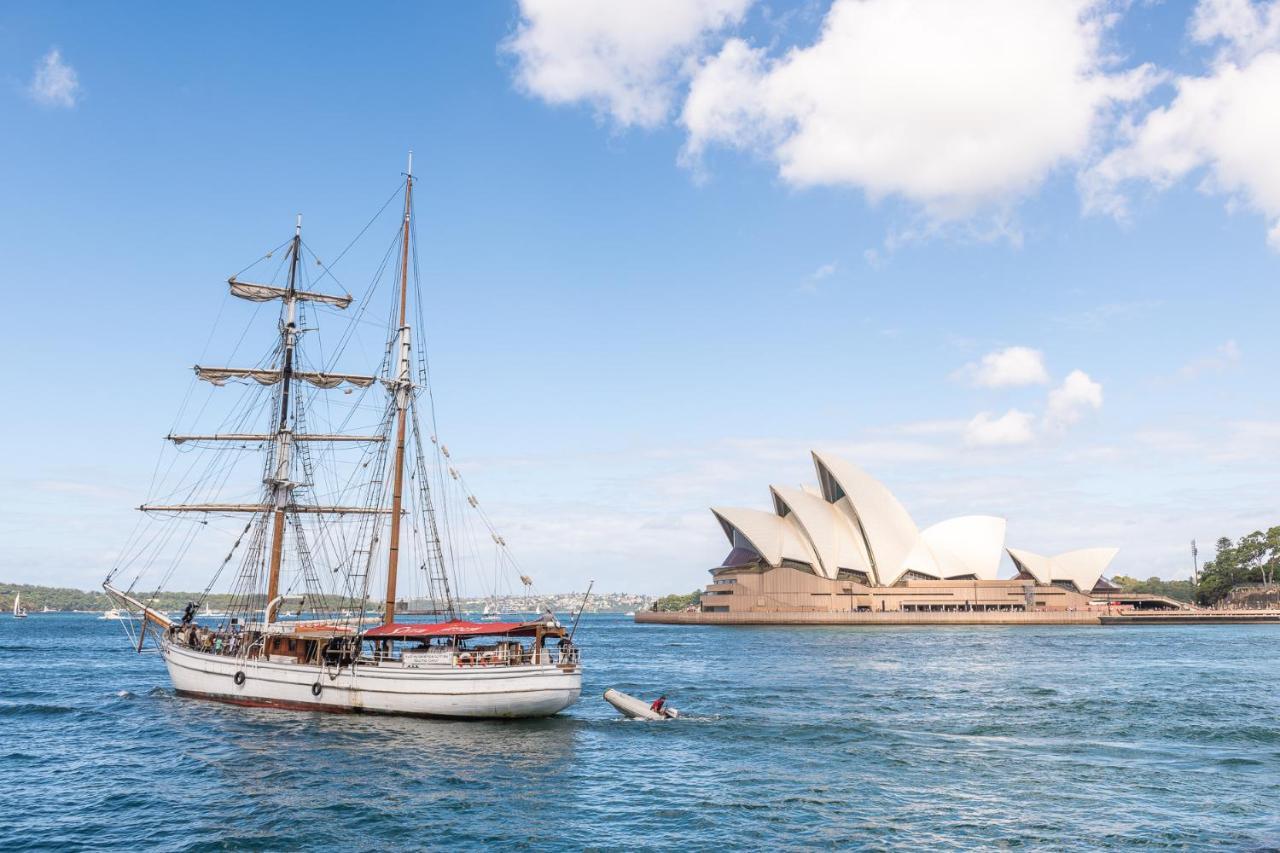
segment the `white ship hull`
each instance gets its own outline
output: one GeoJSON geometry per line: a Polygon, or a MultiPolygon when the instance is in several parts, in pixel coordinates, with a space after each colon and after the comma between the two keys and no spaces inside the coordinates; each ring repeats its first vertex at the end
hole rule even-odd
{"type": "Polygon", "coordinates": [[[314,665],[248,659],[199,652],[172,642],[164,642],[162,652],[177,693],[247,706],[298,710],[463,718],[509,718],[550,716],[577,702],[581,689],[581,666],[574,664],[547,663],[515,666],[473,667],[407,667],[397,662],[363,663],[328,673],[314,665]]]}

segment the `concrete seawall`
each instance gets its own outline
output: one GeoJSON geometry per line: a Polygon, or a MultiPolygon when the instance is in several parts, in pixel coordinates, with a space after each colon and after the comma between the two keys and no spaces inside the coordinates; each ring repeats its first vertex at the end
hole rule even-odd
{"type": "Polygon", "coordinates": [[[712,625],[860,625],[868,626],[1009,625],[1101,625],[1101,613],[1082,611],[1012,612],[913,612],[897,611],[875,612],[757,612],[735,613],[705,612],[659,612],[646,611],[635,614],[636,624],[712,625]]]}
{"type": "Polygon", "coordinates": [[[1280,611],[1179,611],[1175,612],[1108,614],[1102,611],[977,612],[758,612],[735,613],[707,612],[662,612],[642,611],[634,616],[636,624],[699,625],[763,625],[786,626],[821,625],[876,626],[1041,625],[1080,625],[1091,626],[1114,625],[1226,624],[1280,624],[1280,611]]]}

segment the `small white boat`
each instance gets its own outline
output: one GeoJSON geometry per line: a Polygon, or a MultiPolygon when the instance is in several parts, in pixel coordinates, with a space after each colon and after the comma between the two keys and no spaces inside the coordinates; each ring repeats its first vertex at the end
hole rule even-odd
{"type": "Polygon", "coordinates": [[[99,617],[100,620],[118,621],[124,619],[124,611],[117,608],[112,608],[102,613],[99,617]]]}
{"type": "Polygon", "coordinates": [[[20,594],[15,594],[13,609],[13,614],[14,618],[25,618],[28,616],[26,609],[21,606],[21,599],[20,594]]]}
{"type": "Polygon", "coordinates": [[[655,721],[677,719],[680,713],[675,709],[668,706],[661,711],[653,711],[649,703],[609,687],[603,694],[604,700],[629,718],[655,721]]]}

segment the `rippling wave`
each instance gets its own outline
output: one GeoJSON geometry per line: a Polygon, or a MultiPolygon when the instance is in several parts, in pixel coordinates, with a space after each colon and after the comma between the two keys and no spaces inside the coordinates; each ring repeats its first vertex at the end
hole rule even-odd
{"type": "Polygon", "coordinates": [[[88,616],[39,614],[20,621],[0,618],[0,651],[8,651],[0,695],[6,749],[0,753],[0,849],[295,849],[506,848],[566,849],[955,848],[1269,848],[1280,844],[1280,688],[1276,684],[1280,631],[1275,626],[1098,628],[730,629],[636,626],[621,617],[588,617],[579,631],[588,668],[582,703],[557,718],[536,721],[466,722],[307,714],[231,707],[175,697],[157,656],[132,652],[118,625],[88,616]],[[671,723],[624,722],[599,696],[607,686],[648,697],[664,691],[685,716],[671,723]]]}

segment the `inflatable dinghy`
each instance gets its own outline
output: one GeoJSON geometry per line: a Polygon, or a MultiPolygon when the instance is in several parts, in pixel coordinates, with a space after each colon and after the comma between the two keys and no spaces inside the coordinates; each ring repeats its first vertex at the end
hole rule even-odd
{"type": "Polygon", "coordinates": [[[675,719],[680,715],[677,710],[668,706],[661,712],[652,711],[649,703],[611,688],[604,692],[603,699],[623,714],[632,719],[655,720],[662,720],[675,719]]]}

